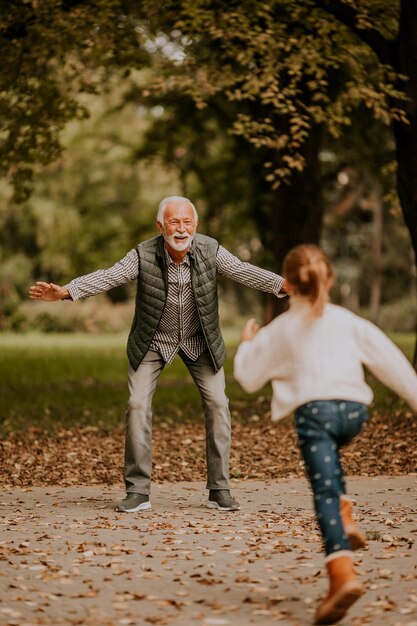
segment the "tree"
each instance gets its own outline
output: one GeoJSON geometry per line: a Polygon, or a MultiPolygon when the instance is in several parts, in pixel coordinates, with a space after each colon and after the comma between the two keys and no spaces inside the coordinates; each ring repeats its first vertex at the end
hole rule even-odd
{"type": "MultiPolygon", "coordinates": [[[[150,123],[133,104],[120,107],[122,92],[120,81],[114,78],[108,82],[105,96],[88,95],[83,97],[83,105],[89,113],[88,119],[74,121],[67,126],[61,137],[64,147],[61,157],[45,167],[35,178],[31,195],[28,199],[18,204],[11,201],[11,191],[4,183],[0,185],[0,329],[24,329],[29,322],[20,304],[27,299],[28,286],[36,279],[64,283],[76,276],[111,264],[119,259],[140,240],[154,235],[155,208],[162,194],[168,195],[177,181],[160,160],[154,167],[136,163],[132,156],[134,148],[150,123]]],[[[133,293],[128,285],[124,285],[105,294],[112,302],[125,300],[133,293]]],[[[66,328],[69,321],[64,319],[62,325],[56,324],[54,328],[66,328]]]]}
{"type": "MultiPolygon", "coordinates": [[[[255,261],[276,271],[280,271],[283,258],[288,250],[301,241],[319,241],[323,204],[317,200],[321,185],[318,158],[319,137],[312,147],[305,169],[295,175],[296,184],[273,189],[265,178],[264,162],[275,157],[270,148],[257,148],[240,136],[228,133],[236,112],[236,104],[221,98],[212,97],[204,108],[198,108],[190,97],[177,93],[168,95],[163,99],[164,113],[147,132],[144,143],[135,154],[138,159],[159,155],[169,164],[177,168],[182,184],[182,193],[188,194],[205,207],[204,222],[210,233],[225,242],[229,231],[233,230],[233,245],[243,248],[248,237],[247,219],[255,224],[263,251],[262,256],[257,252],[255,261]]],[[[264,318],[267,322],[276,314],[282,301],[265,294],[264,318]]],[[[153,98],[148,100],[148,106],[152,106],[153,98]]]]}
{"type": "Polygon", "coordinates": [[[313,143],[323,125],[337,136],[341,126],[350,124],[352,110],[362,102],[371,109],[376,117],[392,125],[397,148],[398,173],[397,187],[405,221],[410,233],[417,263],[417,93],[417,6],[413,0],[402,0],[398,3],[363,0],[306,0],[298,2],[283,0],[257,3],[250,0],[226,3],[215,0],[174,0],[163,4],[169,10],[150,21],[157,43],[160,32],[175,34],[173,38],[185,56],[180,68],[171,63],[162,88],[181,88],[187,90],[201,106],[214,94],[222,93],[242,107],[232,126],[233,132],[243,135],[257,147],[270,147],[276,158],[265,162],[272,187],[281,187],[291,178],[293,188],[297,181],[294,174],[306,168],[309,143],[313,143]]]}
{"type": "Polygon", "coordinates": [[[87,116],[88,112],[80,99],[80,95],[104,92],[111,71],[141,68],[148,63],[149,54],[143,45],[143,35],[137,28],[137,21],[129,18],[125,10],[123,0],[97,0],[93,2],[77,0],[14,0],[0,0],[0,39],[1,53],[0,76],[0,173],[14,185],[14,200],[22,201],[29,196],[33,187],[34,173],[58,157],[62,150],[61,133],[69,121],[87,116]]]}
{"type": "MultiPolygon", "coordinates": [[[[389,98],[389,104],[393,110],[400,107],[405,111],[405,117],[398,118],[394,116],[392,126],[396,144],[397,168],[397,189],[405,222],[409,230],[417,266],[417,53],[417,3],[413,0],[401,0],[398,5],[385,2],[374,3],[370,2],[345,3],[339,0],[315,0],[315,4],[345,26],[373,52],[380,63],[389,68],[395,73],[396,78],[395,82],[396,92],[406,94],[399,100],[393,92],[389,98]],[[395,13],[395,29],[393,34],[381,18],[381,9],[385,12],[395,13]],[[380,18],[374,18],[375,12],[380,18]]],[[[414,354],[414,364],[417,368],[417,342],[414,354]]]]}
{"type": "Polygon", "coordinates": [[[69,118],[82,114],[77,98],[79,92],[98,88],[109,69],[128,70],[148,65],[150,54],[157,65],[159,80],[155,81],[154,93],[180,93],[190,95],[199,107],[206,106],[216,95],[236,105],[230,131],[245,138],[264,155],[265,179],[277,193],[269,214],[277,236],[285,230],[295,235],[282,243],[278,255],[285,252],[285,246],[304,240],[305,222],[311,225],[307,238],[314,241],[316,226],[320,226],[320,212],[312,206],[320,202],[320,187],[317,164],[323,128],[336,135],[342,126],[350,124],[352,110],[363,102],[379,118],[393,127],[397,145],[398,171],[398,192],[416,252],[417,222],[415,189],[417,73],[416,52],[417,9],[413,0],[392,3],[387,0],[270,0],[260,3],[253,0],[141,0],[99,0],[90,3],[73,0],[49,0],[42,2],[15,0],[10,11],[3,11],[1,28],[4,59],[0,80],[5,95],[0,113],[8,122],[3,132],[4,139],[0,167],[10,172],[20,192],[28,192],[25,186],[35,163],[51,160],[59,150],[58,132],[69,118]],[[307,194],[299,194],[299,189],[316,178],[316,186],[307,194]]]}

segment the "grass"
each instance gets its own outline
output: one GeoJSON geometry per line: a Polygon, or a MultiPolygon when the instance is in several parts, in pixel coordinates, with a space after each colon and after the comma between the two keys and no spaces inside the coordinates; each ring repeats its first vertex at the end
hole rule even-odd
{"type": "MultiPolygon", "coordinates": [[[[127,400],[127,376],[126,333],[110,335],[60,334],[30,334],[24,335],[0,334],[0,430],[2,434],[34,427],[50,430],[57,427],[98,426],[109,430],[122,423],[127,400]]],[[[171,366],[167,366],[162,373],[154,399],[155,419],[167,421],[186,419],[201,419],[200,401],[198,392],[181,360],[176,358],[171,366]]],[[[253,400],[262,394],[246,394],[232,378],[233,357],[238,341],[238,332],[232,329],[225,332],[229,355],[225,367],[228,384],[227,390],[231,402],[253,400]]],[[[392,337],[410,358],[413,350],[414,335],[401,334],[392,337]]],[[[392,402],[392,394],[381,385],[373,381],[376,397],[376,406],[392,402]]],[[[263,396],[270,396],[269,387],[262,391],[263,396]]]]}
{"type": "Polygon", "coordinates": [[[111,426],[119,419],[119,408],[126,400],[126,362],[122,336],[112,336],[31,334],[27,335],[0,335],[0,410],[3,431],[18,430],[31,426],[51,428],[58,423],[68,427],[75,425],[95,425],[102,422],[111,426]]]}

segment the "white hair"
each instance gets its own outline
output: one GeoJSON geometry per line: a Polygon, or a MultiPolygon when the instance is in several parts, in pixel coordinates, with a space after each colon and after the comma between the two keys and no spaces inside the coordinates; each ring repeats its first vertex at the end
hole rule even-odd
{"type": "Polygon", "coordinates": [[[194,216],[196,221],[198,220],[198,214],[196,209],[194,205],[188,198],[180,196],[171,196],[163,199],[160,203],[158,209],[157,216],[156,220],[162,224],[165,211],[166,208],[169,204],[179,202],[185,202],[189,204],[192,208],[194,212],[194,216]]]}

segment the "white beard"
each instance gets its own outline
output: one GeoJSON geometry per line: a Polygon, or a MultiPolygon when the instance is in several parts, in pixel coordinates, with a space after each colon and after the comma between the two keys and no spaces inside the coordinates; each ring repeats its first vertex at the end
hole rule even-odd
{"type": "Polygon", "coordinates": [[[188,235],[180,242],[175,241],[175,235],[167,236],[164,232],[164,238],[166,242],[170,245],[170,247],[177,251],[183,251],[187,249],[191,244],[194,238],[194,234],[192,235],[188,235]]]}

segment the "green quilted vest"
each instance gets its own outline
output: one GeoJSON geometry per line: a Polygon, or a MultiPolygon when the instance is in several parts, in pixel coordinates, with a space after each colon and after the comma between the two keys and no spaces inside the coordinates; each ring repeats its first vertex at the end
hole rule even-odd
{"type": "MultiPolygon", "coordinates": [[[[168,284],[163,235],[141,242],[136,248],[139,259],[139,273],[137,289],[135,314],[128,340],[127,351],[130,364],[136,370],[147,352],[157,329],[165,306],[168,284]]],[[[219,324],[216,270],[216,256],[219,243],[214,239],[200,234],[196,234],[189,253],[190,263],[191,279],[195,302],[204,335],[216,372],[223,366],[226,355],[226,351],[219,324]]]]}

